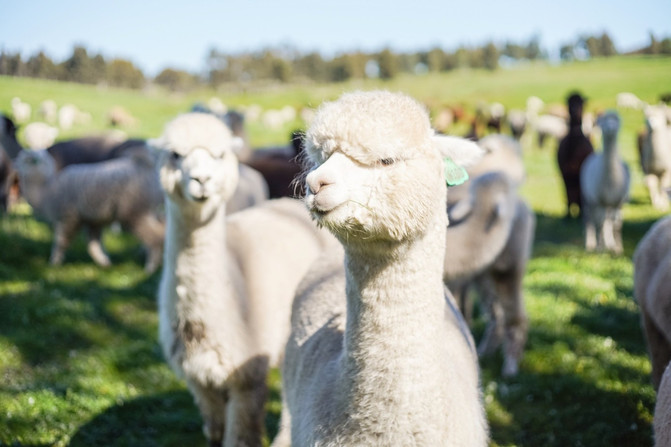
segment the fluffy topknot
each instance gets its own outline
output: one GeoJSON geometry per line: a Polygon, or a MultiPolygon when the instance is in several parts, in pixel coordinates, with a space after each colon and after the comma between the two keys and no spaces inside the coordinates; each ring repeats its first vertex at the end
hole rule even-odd
{"type": "Polygon", "coordinates": [[[431,149],[431,138],[433,134],[427,110],[417,101],[403,94],[386,91],[357,91],[342,95],[338,100],[324,103],[319,109],[306,135],[305,141],[309,160],[318,164],[332,152],[337,149],[354,159],[365,164],[373,164],[384,159],[409,159],[409,151],[417,150],[425,152],[431,149]]]}
{"type": "Polygon", "coordinates": [[[167,124],[161,137],[149,143],[154,146],[174,151],[184,155],[196,147],[206,148],[214,157],[219,156],[226,150],[234,146],[234,142],[230,130],[222,121],[213,115],[205,113],[193,112],[180,115],[167,124]]]}

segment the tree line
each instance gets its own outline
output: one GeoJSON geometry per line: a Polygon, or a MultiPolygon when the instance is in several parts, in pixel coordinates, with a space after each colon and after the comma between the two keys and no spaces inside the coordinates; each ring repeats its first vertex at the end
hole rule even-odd
{"type": "MultiPolygon", "coordinates": [[[[185,91],[208,84],[216,88],[227,83],[247,83],[256,81],[291,82],[301,81],[316,82],[341,82],[353,79],[375,78],[391,79],[402,73],[444,72],[460,68],[475,68],[495,70],[502,64],[548,59],[548,52],[541,47],[539,36],[534,36],[524,43],[506,42],[498,45],[491,41],[481,45],[459,47],[452,51],[439,47],[413,52],[396,52],[389,48],[374,52],[355,51],[342,53],[327,59],[318,52],[303,52],[288,46],[263,49],[251,52],[229,53],[213,48],[208,51],[204,73],[197,74],[173,68],[166,68],[153,78],[147,78],[143,72],[130,61],[120,58],[108,60],[100,54],[90,54],[86,48],[80,45],[75,46],[70,57],[57,64],[41,50],[24,61],[20,52],[13,53],[3,50],[0,54],[0,75],[19,76],[139,89],[152,82],[174,91],[185,91]]],[[[559,55],[562,61],[612,56],[620,54],[609,34],[605,32],[600,35],[582,35],[574,41],[561,45],[559,55]]],[[[671,55],[671,38],[657,39],[651,32],[649,45],[628,54],[658,54],[671,55]]]]}

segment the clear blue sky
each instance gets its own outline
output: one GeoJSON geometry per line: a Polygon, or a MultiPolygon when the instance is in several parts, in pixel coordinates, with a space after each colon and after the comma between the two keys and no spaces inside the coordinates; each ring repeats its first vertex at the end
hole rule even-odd
{"type": "Polygon", "coordinates": [[[326,56],[357,49],[372,51],[388,46],[399,51],[411,51],[431,48],[438,45],[451,50],[462,44],[481,44],[488,41],[526,43],[533,34],[540,35],[542,47],[556,54],[561,44],[572,42],[578,35],[608,32],[619,50],[628,50],[648,44],[650,31],[658,38],[671,36],[671,0],[500,0],[496,1],[474,0],[450,1],[442,0],[339,0],[335,1],[303,0],[219,0],[110,0],[0,0],[0,49],[13,52],[20,51],[26,58],[42,49],[58,63],[70,55],[75,44],[82,44],[92,53],[101,53],[106,59],[118,57],[131,60],[148,75],[153,76],[166,66],[198,72],[204,69],[208,50],[214,47],[222,51],[252,50],[288,43],[301,50],[317,50],[326,56]]]}

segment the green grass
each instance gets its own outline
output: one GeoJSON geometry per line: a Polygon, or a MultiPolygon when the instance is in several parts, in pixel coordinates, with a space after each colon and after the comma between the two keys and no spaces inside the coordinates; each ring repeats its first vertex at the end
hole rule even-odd
{"type": "MultiPolygon", "coordinates": [[[[131,236],[109,232],[104,237],[114,265],[108,269],[97,268],[87,256],[83,237],[76,240],[60,268],[48,265],[51,236],[48,226],[33,219],[29,207],[23,205],[0,221],[0,445],[165,446],[205,445],[199,415],[188,391],[165,364],[157,341],[156,294],[160,272],[148,277],[142,270],[143,256],[138,242],[131,236]]],[[[643,185],[635,149],[635,134],[642,125],[641,112],[622,111],[623,127],[618,143],[632,170],[632,196],[624,211],[624,255],[586,254],[582,248],[582,228],[578,221],[563,221],[563,194],[552,147],[524,147],[528,178],[521,192],[538,215],[535,243],[524,284],[530,327],[528,346],[517,378],[501,379],[501,355],[481,361],[483,390],[494,446],[651,446],[651,426],[655,395],[649,381],[650,367],[632,292],[632,253],[641,237],[661,214],[651,208],[643,185]]],[[[228,105],[258,104],[268,107],[316,105],[353,88],[383,87],[407,92],[430,105],[462,102],[472,107],[479,100],[500,101],[509,107],[522,107],[527,96],[535,94],[550,102],[562,102],[569,91],[577,87],[590,98],[588,109],[613,108],[617,92],[630,91],[652,103],[660,92],[671,91],[671,58],[619,58],[556,66],[536,65],[496,72],[464,71],[418,78],[404,77],[382,84],[372,81],[335,85],[280,86],[225,90],[217,93],[228,105]]],[[[215,94],[206,90],[186,95],[173,95],[158,91],[136,92],[25,79],[0,77],[0,109],[9,110],[10,97],[19,96],[36,109],[42,99],[51,98],[60,104],[70,101],[93,116],[90,126],[76,127],[62,138],[106,129],[105,114],[112,105],[121,104],[139,119],[137,126],[126,131],[132,136],[157,136],[168,119],[215,94]]],[[[265,132],[259,124],[250,123],[250,136],[254,145],[283,143],[296,122],[274,132],[265,132]]],[[[275,433],[280,410],[279,373],[273,370],[267,429],[270,439],[275,433]]],[[[477,340],[482,334],[485,322],[479,316],[472,327],[477,340]]]]}

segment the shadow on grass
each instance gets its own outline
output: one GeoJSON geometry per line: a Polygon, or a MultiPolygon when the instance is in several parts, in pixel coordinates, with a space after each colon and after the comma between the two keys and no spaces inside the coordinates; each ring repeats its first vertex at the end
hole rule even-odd
{"type": "Polygon", "coordinates": [[[496,400],[507,410],[509,416],[504,422],[492,417],[491,424],[492,438],[500,445],[535,446],[547,445],[576,446],[652,446],[650,414],[640,408],[654,406],[654,396],[637,394],[630,391],[614,391],[583,380],[579,376],[556,373],[536,373],[522,372],[517,378],[499,384],[495,393],[496,400]]]}
{"type": "MultiPolygon", "coordinates": [[[[79,428],[71,439],[70,446],[108,446],[177,447],[206,445],[206,439],[202,431],[202,420],[191,394],[185,389],[154,394],[126,401],[110,407],[79,428]]],[[[279,421],[279,413],[267,411],[265,425],[268,439],[272,440],[277,433],[279,421]]],[[[270,386],[270,401],[280,401],[279,389],[270,386]]]]}
{"type": "MultiPolygon", "coordinates": [[[[128,289],[112,289],[101,285],[97,279],[89,280],[78,279],[72,281],[64,280],[40,281],[32,285],[30,291],[3,297],[0,303],[0,334],[12,341],[20,350],[22,356],[28,363],[35,365],[53,361],[64,361],[71,351],[92,348],[104,343],[105,333],[114,334],[115,338],[122,340],[133,340],[155,338],[154,331],[149,328],[133,324],[127,324],[109,310],[109,303],[113,301],[129,302],[128,312],[143,310],[155,312],[155,299],[151,296],[144,296],[138,291],[146,287],[154,288],[155,278],[147,278],[142,283],[128,289]],[[54,342],[58,342],[55,350],[54,342]]],[[[14,278],[29,280],[25,277],[14,278]]]]}
{"type": "Polygon", "coordinates": [[[96,416],[80,428],[71,439],[70,446],[141,446],[145,447],[160,446],[205,446],[206,441],[201,428],[201,419],[192,397],[187,390],[172,391],[151,395],[127,401],[109,408],[96,416]]]}

